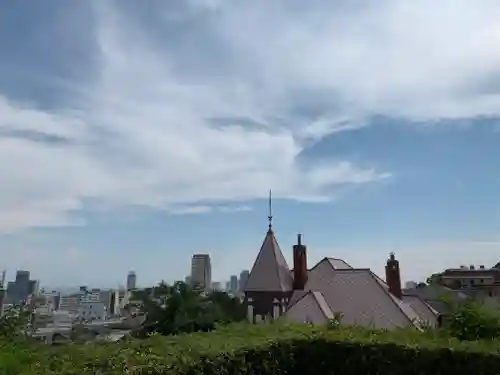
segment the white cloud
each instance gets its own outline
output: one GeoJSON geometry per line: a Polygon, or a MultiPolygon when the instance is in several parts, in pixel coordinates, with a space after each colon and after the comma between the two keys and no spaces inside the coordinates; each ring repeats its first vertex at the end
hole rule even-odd
{"type": "Polygon", "coordinates": [[[217,210],[223,213],[234,213],[251,211],[253,209],[249,206],[245,205],[241,205],[239,206],[220,206],[216,209],[219,209],[217,210]]]}
{"type": "MultiPolygon", "coordinates": [[[[8,232],[33,226],[48,226],[78,223],[76,213],[82,208],[85,200],[97,200],[109,205],[145,205],[169,210],[173,213],[198,213],[210,211],[212,203],[225,205],[219,211],[231,211],[224,202],[235,202],[264,197],[271,186],[278,197],[299,199],[303,197],[330,196],[332,185],[348,183],[364,183],[388,177],[371,169],[366,170],[344,161],[325,163],[319,167],[298,164],[297,157],[303,147],[293,130],[269,124],[264,130],[240,126],[210,127],[205,119],[222,115],[240,115],[257,119],[270,114],[259,109],[257,93],[251,92],[244,81],[242,87],[223,80],[215,84],[203,81],[187,83],[172,71],[176,58],[161,50],[162,44],[151,44],[144,31],[115,9],[97,7],[98,23],[95,30],[100,51],[99,70],[96,79],[80,83],[74,98],[65,101],[66,106],[49,111],[3,98],[0,102],[0,128],[25,132],[29,131],[61,138],[67,142],[58,146],[11,137],[0,138],[0,232],[8,232]]],[[[320,133],[327,133],[322,125],[320,133]]]]}
{"type": "Polygon", "coordinates": [[[200,205],[202,206],[177,206],[169,208],[169,212],[172,214],[176,215],[197,214],[208,213],[212,211],[214,209],[210,206],[204,206],[200,205]]]}
{"type": "Polygon", "coordinates": [[[268,6],[264,6],[262,1],[248,2],[235,2],[218,22],[221,32],[241,55],[266,78],[266,84],[281,87],[285,96],[289,88],[306,87],[330,91],[341,103],[342,108],[348,112],[357,111],[409,117],[416,119],[452,118],[499,113],[499,91],[488,94],[484,86],[490,83],[490,79],[498,77],[500,58],[500,34],[497,20],[500,15],[500,3],[490,0],[472,2],[464,0],[447,0],[440,2],[439,9],[429,0],[415,2],[384,0],[370,5],[366,2],[356,2],[346,6],[339,1],[316,1],[294,12],[288,10],[290,3],[267,2],[268,6]]]}
{"type": "Polygon", "coordinates": [[[87,200],[102,201],[106,206],[143,205],[179,212],[180,207],[188,211],[205,212],[215,205],[227,206],[255,198],[264,198],[271,187],[276,197],[316,201],[331,200],[337,185],[368,183],[386,178],[391,174],[344,160],[326,161],[306,165],[297,159],[309,140],[316,141],[331,133],[350,130],[366,125],[366,117],[374,113],[420,120],[498,114],[500,99],[491,86],[500,66],[499,2],[493,1],[444,0],[437,9],[433,2],[383,1],[371,6],[314,0],[306,8],[297,2],[248,1],[193,1],[167,21],[206,28],[190,40],[187,31],[180,40],[172,29],[164,28],[159,39],[150,24],[144,23],[108,3],[97,2],[95,31],[98,47],[96,54],[97,68],[86,81],[74,85],[74,97],[66,98],[64,107],[47,110],[10,99],[7,91],[0,95],[0,128],[46,133],[66,139],[68,143],[56,146],[10,138],[0,138],[0,233],[28,227],[79,223],[77,214],[87,200]],[[247,118],[263,125],[259,127],[237,125],[217,127],[209,125],[207,119],[221,116],[247,118]],[[296,116],[302,110],[315,112],[309,116],[296,116]]]}

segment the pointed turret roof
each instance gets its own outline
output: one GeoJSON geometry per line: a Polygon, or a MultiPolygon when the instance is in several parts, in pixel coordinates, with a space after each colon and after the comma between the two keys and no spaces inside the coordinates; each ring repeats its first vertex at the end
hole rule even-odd
{"type": "Polygon", "coordinates": [[[244,289],[245,292],[252,291],[281,292],[293,290],[293,278],[287,263],[281,251],[270,224],[269,230],[266,235],[259,253],[255,261],[244,289]]]}

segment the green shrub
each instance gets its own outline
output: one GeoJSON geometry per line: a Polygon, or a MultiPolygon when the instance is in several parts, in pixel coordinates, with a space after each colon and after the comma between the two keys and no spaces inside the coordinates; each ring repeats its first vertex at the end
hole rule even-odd
{"type": "Polygon", "coordinates": [[[223,327],[210,333],[198,333],[167,337],[155,335],[145,340],[136,340],[124,344],[82,345],[76,344],[57,347],[42,346],[32,347],[9,347],[0,343],[0,374],[11,375],[77,375],[132,375],[147,374],[192,375],[199,374],[220,375],[239,374],[254,375],[280,374],[299,375],[310,373],[322,375],[333,374],[435,375],[458,375],[462,374],[487,375],[497,374],[500,367],[500,346],[498,341],[462,342],[453,338],[431,338],[415,330],[403,330],[391,331],[369,330],[353,327],[339,327],[335,330],[305,325],[265,324],[260,325],[238,324],[223,327]]]}
{"type": "Polygon", "coordinates": [[[446,320],[445,328],[451,336],[455,337],[461,340],[469,340],[492,339],[500,336],[500,313],[475,301],[471,300],[455,308],[446,320]]]}

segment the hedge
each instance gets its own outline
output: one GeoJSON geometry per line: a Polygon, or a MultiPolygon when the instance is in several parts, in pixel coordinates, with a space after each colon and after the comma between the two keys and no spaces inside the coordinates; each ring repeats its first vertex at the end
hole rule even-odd
{"type": "Polygon", "coordinates": [[[158,337],[117,344],[72,344],[64,346],[49,346],[10,342],[0,343],[0,374],[11,375],[88,374],[115,375],[161,374],[180,375],[208,374],[213,375],[240,374],[255,375],[280,374],[301,375],[309,373],[321,375],[332,374],[437,375],[491,375],[500,373],[500,342],[462,342],[409,330],[402,330],[389,332],[369,330],[352,327],[332,330],[304,325],[252,325],[240,324],[226,327],[210,333],[201,333],[172,337],[158,337]]]}

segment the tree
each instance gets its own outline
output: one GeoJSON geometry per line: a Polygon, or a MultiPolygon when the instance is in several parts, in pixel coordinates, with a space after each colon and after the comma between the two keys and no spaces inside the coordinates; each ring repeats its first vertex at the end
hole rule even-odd
{"type": "Polygon", "coordinates": [[[237,297],[230,297],[227,293],[219,291],[214,291],[207,296],[207,299],[213,303],[217,307],[218,313],[217,317],[219,321],[232,322],[242,321],[246,318],[246,314],[243,305],[241,304],[241,300],[237,297]]]}
{"type": "Polygon", "coordinates": [[[487,307],[477,301],[471,299],[453,307],[452,312],[446,318],[446,322],[443,327],[450,335],[461,340],[465,340],[472,341],[484,339],[492,339],[500,336],[500,315],[498,311],[487,307]]]}
{"type": "Polygon", "coordinates": [[[10,340],[15,339],[21,338],[25,338],[28,331],[28,325],[30,316],[30,312],[23,309],[17,311],[13,309],[8,309],[0,318],[0,337],[6,338],[10,340]]]}
{"type": "Polygon", "coordinates": [[[440,273],[435,273],[433,274],[427,278],[426,283],[429,285],[442,285],[442,274],[440,273]]]}
{"type": "Polygon", "coordinates": [[[178,282],[170,287],[165,283],[160,283],[149,296],[145,294],[141,295],[143,311],[146,315],[146,320],[140,333],[142,336],[156,332],[163,335],[167,335],[200,331],[209,331],[215,328],[216,323],[226,323],[244,318],[240,302],[230,297],[226,293],[216,292],[206,295],[182,282],[178,282]]]}

